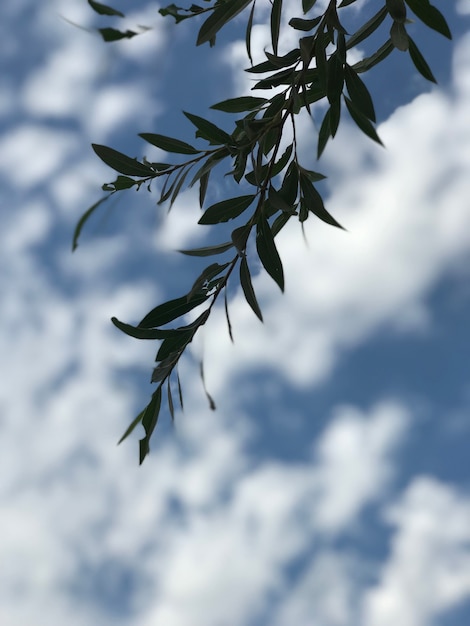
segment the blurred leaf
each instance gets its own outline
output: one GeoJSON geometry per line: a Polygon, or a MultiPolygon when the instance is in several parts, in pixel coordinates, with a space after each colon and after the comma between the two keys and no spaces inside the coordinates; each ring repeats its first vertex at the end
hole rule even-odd
{"type": "Polygon", "coordinates": [[[251,278],[246,257],[242,256],[240,263],[240,283],[246,299],[248,303],[258,318],[263,321],[262,314],[258,304],[252,284],[251,278]]]}
{"type": "Polygon", "coordinates": [[[238,113],[260,108],[265,103],[269,102],[269,99],[247,96],[244,97],[233,98],[220,102],[211,106],[210,108],[230,113],[238,113]]]}
{"type": "Polygon", "coordinates": [[[381,24],[384,20],[388,13],[386,6],[384,6],[369,20],[352,35],[348,40],[346,44],[346,48],[349,49],[356,46],[371,35],[381,24]]]}
{"type": "Polygon", "coordinates": [[[321,20],[321,16],[317,17],[312,19],[292,18],[290,19],[289,24],[294,29],[302,31],[311,31],[314,27],[318,25],[321,20]]]}
{"type": "Polygon", "coordinates": [[[358,110],[375,123],[376,120],[375,111],[372,99],[367,87],[352,67],[346,64],[345,69],[345,76],[346,84],[350,98],[358,110]]]}
{"type": "Polygon", "coordinates": [[[203,363],[201,360],[200,365],[200,374],[201,380],[205,394],[209,403],[209,406],[211,410],[216,410],[216,406],[214,401],[212,397],[209,393],[206,386],[204,372],[203,363]]]}
{"type": "Polygon", "coordinates": [[[88,0],[88,3],[94,11],[101,15],[107,15],[114,16],[125,17],[123,13],[106,5],[97,2],[93,0],[88,0]]]}
{"type": "Polygon", "coordinates": [[[406,6],[404,0],[386,0],[386,6],[389,13],[393,20],[398,23],[404,24],[406,20],[406,6]]]}
{"type": "Polygon", "coordinates": [[[273,52],[276,56],[278,53],[278,46],[280,29],[282,8],[282,0],[272,0],[271,15],[271,39],[273,50],[273,52]]]}
{"type": "Polygon", "coordinates": [[[122,443],[133,431],[137,425],[141,423],[144,413],[146,409],[142,410],[137,416],[131,423],[122,436],[118,442],[118,445],[122,443]]]}
{"type": "Polygon", "coordinates": [[[145,432],[145,437],[139,441],[139,463],[142,464],[142,463],[149,452],[149,442],[157,423],[161,405],[161,386],[159,386],[152,396],[152,398],[149,404],[143,412],[142,421],[145,432]]]}
{"type": "Polygon", "coordinates": [[[145,316],[137,326],[141,328],[154,328],[162,326],[179,317],[185,314],[206,301],[208,296],[205,293],[195,294],[189,302],[187,296],[183,296],[164,303],[156,307],[145,316]]]}
{"type": "Polygon", "coordinates": [[[370,138],[379,144],[383,146],[383,144],[374,127],[370,121],[355,105],[349,98],[345,97],[346,106],[353,120],[362,132],[370,138]]]}
{"type": "Polygon", "coordinates": [[[401,51],[407,51],[409,46],[409,39],[407,34],[406,29],[404,24],[400,22],[394,21],[392,25],[390,30],[390,34],[391,40],[395,48],[401,51]]]}
{"type": "Polygon", "coordinates": [[[254,0],[250,12],[249,18],[247,22],[246,32],[245,37],[245,41],[246,45],[247,55],[251,64],[253,64],[253,61],[251,51],[251,37],[253,22],[256,0],[254,0]]]}
{"type": "Polygon", "coordinates": [[[257,252],[263,266],[267,272],[279,286],[282,292],[284,290],[284,276],[282,264],[279,254],[275,245],[274,239],[269,224],[265,218],[261,216],[257,224],[256,239],[257,252]]]}
{"type": "Polygon", "coordinates": [[[183,331],[165,338],[161,344],[156,356],[156,361],[161,361],[167,358],[171,355],[182,351],[193,337],[194,331],[190,329],[189,330],[183,331]]]}
{"type": "Polygon", "coordinates": [[[111,42],[120,40],[125,38],[129,39],[137,35],[138,33],[134,31],[128,30],[124,32],[113,28],[108,27],[106,28],[102,28],[98,29],[102,37],[105,42],[111,42]]]}
{"type": "Polygon", "coordinates": [[[230,320],[228,307],[227,288],[225,288],[224,291],[224,306],[227,324],[228,332],[230,339],[233,344],[234,341],[232,331],[232,326],[230,320]]]}
{"type": "Polygon", "coordinates": [[[204,22],[200,28],[196,44],[198,46],[204,43],[213,41],[216,35],[221,28],[249,5],[254,0],[226,0],[220,4],[217,5],[210,17],[204,22]]]}
{"type": "Polygon", "coordinates": [[[195,125],[198,130],[195,135],[207,140],[212,144],[218,145],[223,144],[230,144],[232,141],[231,137],[224,131],[212,123],[205,119],[187,112],[183,111],[184,115],[195,125]]]}
{"type": "Polygon", "coordinates": [[[72,251],[75,251],[78,246],[78,240],[80,236],[82,230],[86,222],[95,210],[108,199],[113,194],[108,194],[100,199],[89,208],[82,216],[78,222],[75,228],[73,236],[72,247],[72,251]]]}
{"type": "Polygon", "coordinates": [[[406,0],[406,2],[415,15],[425,24],[432,29],[438,32],[448,38],[453,39],[448,25],[443,15],[437,8],[430,4],[429,0],[406,0]]]}
{"type": "Polygon", "coordinates": [[[138,135],[152,145],[168,152],[190,155],[199,154],[201,151],[187,143],[173,138],[158,134],[152,133],[142,133],[138,135]]]}
{"type": "Polygon", "coordinates": [[[437,82],[429,66],[424,58],[413,40],[408,36],[409,46],[409,53],[413,63],[418,71],[419,71],[424,78],[434,83],[438,83],[437,82]]]}
{"type": "Polygon", "coordinates": [[[237,197],[222,201],[210,206],[201,217],[198,222],[200,224],[210,225],[228,221],[238,216],[246,210],[252,203],[256,196],[257,195],[246,195],[237,197]]]}
{"type": "Polygon", "coordinates": [[[167,383],[167,398],[168,406],[172,422],[174,422],[175,417],[174,410],[174,406],[172,394],[171,389],[171,385],[170,378],[169,376],[167,383]]]}
{"type": "Polygon", "coordinates": [[[111,317],[111,322],[120,330],[130,336],[139,339],[157,340],[164,339],[179,332],[177,329],[169,329],[147,328],[136,327],[122,322],[115,317],[111,317]]]}
{"type": "Polygon", "coordinates": [[[92,144],[93,149],[99,158],[109,166],[124,175],[140,177],[146,177],[155,176],[155,172],[149,167],[136,160],[129,157],[124,154],[106,146],[96,144],[92,144]]]}
{"type": "Polygon", "coordinates": [[[228,243],[219,244],[211,246],[194,249],[184,250],[179,250],[179,252],[189,256],[205,257],[220,254],[225,252],[234,246],[232,242],[226,242],[228,243]]]}
{"type": "Polygon", "coordinates": [[[128,189],[138,184],[138,182],[131,178],[124,176],[118,176],[116,180],[109,184],[103,185],[103,190],[112,192],[117,191],[128,189]]]}
{"type": "Polygon", "coordinates": [[[299,165],[298,166],[298,170],[312,182],[318,182],[322,180],[326,179],[326,176],[318,172],[308,170],[299,165]]]}

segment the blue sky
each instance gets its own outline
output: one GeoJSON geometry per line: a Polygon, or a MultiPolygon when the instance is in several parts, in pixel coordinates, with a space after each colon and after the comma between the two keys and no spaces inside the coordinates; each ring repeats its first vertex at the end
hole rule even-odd
{"type": "MultiPolygon", "coordinates": [[[[174,25],[158,16],[156,2],[110,3],[128,14],[124,28],[146,23],[154,30],[117,45],[106,45],[91,32],[71,26],[66,19],[87,28],[105,25],[82,0],[4,0],[1,5],[0,72],[1,287],[0,488],[0,624],[7,626],[112,625],[151,626],[459,626],[470,621],[470,503],[468,449],[470,430],[469,330],[470,282],[470,49],[468,1],[437,2],[455,34],[452,42],[412,25],[413,35],[440,82],[435,88],[416,75],[407,56],[397,53],[367,79],[376,102],[385,150],[364,138],[346,122],[318,167],[329,176],[324,188],[330,210],[348,229],[347,234],[310,219],[306,227],[307,246],[295,224],[278,237],[286,275],[285,295],[261,271],[254,282],[266,322],[262,326],[234,286],[229,304],[236,344],[229,343],[223,311],[216,311],[181,368],[186,407],[173,428],[164,413],[157,428],[150,457],[138,468],[137,434],[118,448],[116,443],[129,421],[147,401],[155,346],[123,336],[110,323],[111,315],[134,323],[161,300],[186,293],[195,276],[195,261],[172,250],[205,244],[209,236],[197,223],[199,212],[194,191],[183,192],[169,216],[144,189],[102,208],[85,228],[78,251],[70,254],[74,223],[115,176],[91,151],[90,142],[102,143],[133,155],[153,155],[136,134],[155,131],[191,141],[192,129],[180,110],[203,115],[208,105],[250,89],[240,29],[220,37],[216,48],[194,48],[191,24],[174,25]],[[198,376],[200,358],[218,411],[210,412],[198,376]],[[208,67],[217,80],[206,79],[208,67]]],[[[253,34],[256,54],[270,41],[261,10],[253,34]]],[[[222,177],[208,192],[212,202],[232,192],[222,177]]],[[[213,120],[230,130],[230,117],[214,113],[213,120]]],[[[307,139],[303,148],[306,160],[313,151],[307,139]]],[[[372,12],[372,2],[360,2],[364,11],[372,12]]]]}

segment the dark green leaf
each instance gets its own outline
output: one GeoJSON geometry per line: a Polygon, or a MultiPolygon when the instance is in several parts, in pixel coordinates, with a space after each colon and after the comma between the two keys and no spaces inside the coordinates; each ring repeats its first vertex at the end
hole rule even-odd
{"type": "Polygon", "coordinates": [[[228,331],[230,339],[232,343],[234,342],[231,323],[230,320],[228,307],[227,288],[225,288],[224,293],[224,306],[227,324],[228,331]]]}
{"type": "Polygon", "coordinates": [[[142,410],[137,416],[131,423],[122,436],[118,442],[118,445],[122,443],[133,431],[137,425],[141,423],[144,414],[146,409],[142,410]]]}
{"type": "Polygon", "coordinates": [[[167,398],[168,406],[172,422],[174,422],[175,415],[174,414],[174,406],[172,394],[171,390],[171,386],[170,377],[168,378],[167,387],[167,398]]]}
{"type": "Polygon", "coordinates": [[[199,201],[200,207],[202,210],[204,202],[208,186],[209,179],[210,175],[210,171],[207,172],[201,176],[199,183],[199,201]]]}
{"type": "Polygon", "coordinates": [[[367,71],[382,61],[393,51],[394,47],[392,43],[391,39],[390,39],[384,44],[371,56],[364,59],[357,63],[352,66],[354,70],[358,73],[362,73],[367,71]]]}
{"type": "Polygon", "coordinates": [[[291,214],[287,213],[281,213],[274,221],[272,225],[271,230],[274,238],[277,234],[278,234],[287,223],[291,217],[291,214]]]}
{"type": "Polygon", "coordinates": [[[282,8],[282,0],[272,0],[271,17],[271,39],[273,48],[273,52],[276,56],[278,53],[278,47],[280,28],[282,8]]]}
{"type": "Polygon", "coordinates": [[[256,2],[253,2],[250,12],[249,18],[247,22],[247,25],[245,38],[247,54],[251,64],[253,64],[253,61],[251,53],[251,37],[253,22],[255,6],[256,2]]]}
{"type": "Polygon", "coordinates": [[[282,292],[284,290],[284,276],[282,264],[279,254],[275,245],[274,239],[268,221],[261,216],[257,224],[256,239],[257,252],[263,266],[267,272],[279,286],[282,292]]]}
{"type": "Polygon", "coordinates": [[[157,361],[162,361],[170,356],[170,355],[182,352],[194,335],[194,330],[186,330],[170,336],[163,340],[157,353],[156,358],[157,361]]]}
{"type": "Polygon", "coordinates": [[[253,90],[258,89],[263,89],[263,90],[278,86],[282,84],[290,85],[293,81],[294,75],[294,71],[291,67],[280,71],[268,77],[257,82],[252,88],[253,90]]]}
{"type": "Polygon", "coordinates": [[[216,410],[216,406],[214,401],[212,397],[209,393],[206,386],[204,372],[203,363],[201,360],[200,365],[200,373],[201,381],[203,386],[204,392],[209,403],[209,406],[211,410],[216,410]]]}
{"type": "Polygon", "coordinates": [[[141,328],[155,328],[164,325],[177,318],[187,313],[206,301],[208,297],[206,293],[195,294],[189,302],[187,296],[183,296],[179,298],[168,301],[156,307],[145,316],[138,325],[141,328]]]}
{"type": "Polygon", "coordinates": [[[190,291],[187,296],[188,300],[190,300],[197,293],[207,288],[207,284],[229,266],[229,263],[222,264],[214,263],[204,269],[201,273],[196,279],[190,291]]]}
{"type": "Polygon", "coordinates": [[[171,375],[171,373],[176,365],[180,355],[177,353],[172,353],[166,358],[161,361],[154,369],[152,373],[151,380],[152,383],[161,383],[171,375]]]}
{"type": "Polygon", "coordinates": [[[423,77],[432,82],[437,83],[437,82],[429,66],[424,58],[413,40],[408,36],[409,44],[409,53],[412,60],[416,68],[421,74],[423,77]]]}
{"type": "Polygon", "coordinates": [[[178,389],[178,393],[180,404],[181,410],[184,410],[183,396],[181,383],[178,370],[176,370],[177,384],[178,389]]]}
{"type": "Polygon", "coordinates": [[[99,200],[90,207],[82,216],[76,225],[75,230],[73,235],[72,248],[73,252],[78,246],[78,240],[80,236],[82,230],[86,222],[95,210],[109,198],[113,194],[108,194],[99,200]]]}
{"type": "Polygon", "coordinates": [[[392,25],[390,30],[390,34],[391,40],[395,48],[401,51],[407,51],[409,46],[409,39],[407,34],[406,29],[404,24],[400,22],[394,21],[392,25]]]}
{"type": "Polygon", "coordinates": [[[155,328],[146,328],[136,327],[122,322],[115,317],[111,317],[111,322],[120,330],[130,336],[139,339],[157,340],[164,339],[179,332],[178,330],[174,329],[163,330],[155,328]]]}
{"type": "Polygon", "coordinates": [[[384,6],[369,20],[351,36],[348,40],[346,44],[346,48],[349,49],[357,45],[370,36],[381,24],[384,20],[388,13],[387,8],[384,6]]]}
{"type": "Polygon", "coordinates": [[[155,172],[149,167],[130,157],[111,148],[102,145],[92,144],[93,149],[99,158],[112,168],[122,174],[130,176],[143,177],[155,176],[155,172]]]}
{"type": "Polygon", "coordinates": [[[343,65],[337,53],[333,53],[327,63],[327,94],[328,100],[331,104],[338,101],[342,92],[344,81],[344,70],[343,65]]]}
{"type": "Polygon", "coordinates": [[[245,71],[251,73],[264,73],[285,67],[288,67],[298,62],[300,56],[300,52],[299,48],[295,48],[285,55],[281,56],[272,55],[266,51],[264,51],[269,60],[246,69],[245,71]]]}
{"type": "Polygon", "coordinates": [[[248,303],[261,322],[263,320],[262,314],[258,304],[252,284],[251,278],[247,261],[246,256],[242,256],[240,264],[240,283],[246,299],[248,303]]]}
{"type": "Polygon", "coordinates": [[[292,18],[290,19],[289,24],[294,29],[302,31],[309,31],[313,29],[321,20],[321,16],[312,19],[292,18]]]}
{"type": "MultiPolygon", "coordinates": [[[[247,181],[251,184],[256,186],[265,180],[267,174],[270,168],[270,164],[266,164],[260,167],[256,172],[254,171],[249,172],[245,177],[247,181]]],[[[289,160],[292,153],[293,148],[293,144],[290,144],[285,151],[281,157],[274,165],[271,169],[271,178],[273,178],[279,174],[286,166],[289,160]]]]}
{"type": "Polygon", "coordinates": [[[125,17],[123,13],[106,5],[97,2],[93,0],[88,0],[88,3],[94,11],[101,15],[107,15],[114,16],[125,17]]]}
{"type": "Polygon", "coordinates": [[[197,154],[201,152],[189,144],[180,140],[158,134],[150,133],[142,133],[138,135],[152,145],[168,152],[190,155],[197,154]]]}
{"type": "Polygon", "coordinates": [[[139,461],[141,465],[142,463],[149,452],[149,442],[157,423],[161,404],[161,386],[159,386],[152,396],[152,399],[144,411],[142,418],[142,422],[145,432],[145,437],[139,441],[140,446],[139,461]]]}
{"type": "Polygon", "coordinates": [[[429,27],[452,40],[452,36],[448,25],[443,15],[437,8],[430,4],[429,0],[406,0],[407,4],[419,19],[429,27]]]}
{"type": "Polygon", "coordinates": [[[219,202],[209,207],[198,221],[199,224],[216,224],[228,221],[238,216],[246,210],[252,203],[256,196],[257,195],[244,195],[219,202]]]}
{"type": "Polygon", "coordinates": [[[345,69],[345,76],[346,84],[350,98],[358,110],[373,122],[376,121],[375,111],[372,99],[368,90],[364,83],[352,67],[346,64],[345,69]]]}
{"type": "Polygon", "coordinates": [[[389,13],[393,20],[398,23],[404,24],[406,20],[406,6],[404,0],[386,0],[386,6],[389,13]]]}
{"type": "Polygon", "coordinates": [[[325,179],[327,177],[326,176],[318,172],[308,170],[299,165],[298,167],[299,171],[309,179],[312,183],[318,182],[325,179]]]}
{"type": "Polygon", "coordinates": [[[225,252],[234,246],[232,242],[228,242],[222,244],[194,249],[186,250],[179,250],[179,252],[189,256],[205,257],[220,254],[225,252]]]}
{"type": "Polygon", "coordinates": [[[275,209],[291,214],[295,214],[295,206],[292,205],[286,202],[283,197],[274,187],[270,186],[268,193],[268,197],[270,205],[275,209]]]}
{"type": "Polygon", "coordinates": [[[249,224],[237,228],[231,233],[232,241],[234,245],[240,254],[244,254],[246,249],[247,241],[251,231],[251,227],[249,224]]]}
{"type": "Polygon", "coordinates": [[[113,28],[108,27],[106,28],[102,28],[98,29],[102,37],[105,42],[111,42],[119,40],[126,38],[129,39],[137,35],[135,31],[128,30],[124,32],[113,28]]]}
{"type": "Polygon", "coordinates": [[[325,208],[322,198],[314,186],[307,177],[301,171],[300,176],[300,184],[306,207],[321,220],[333,226],[344,229],[330,214],[325,208]]]}
{"type": "Polygon", "coordinates": [[[200,45],[204,43],[213,41],[216,35],[220,29],[250,4],[254,0],[226,0],[222,3],[217,5],[210,17],[203,23],[199,31],[196,45],[200,45]]]}
{"type": "Polygon", "coordinates": [[[116,180],[109,184],[104,184],[102,188],[105,191],[109,191],[113,192],[128,189],[138,184],[138,182],[131,178],[124,176],[118,176],[116,180]]]}
{"type": "Polygon", "coordinates": [[[346,106],[353,120],[363,133],[365,134],[373,140],[383,146],[383,144],[378,135],[374,127],[370,121],[362,112],[358,110],[353,102],[349,98],[345,97],[346,106]]]}
{"type": "Polygon", "coordinates": [[[232,140],[229,134],[212,123],[205,119],[187,112],[183,111],[184,115],[195,125],[198,130],[195,135],[198,136],[209,141],[212,145],[230,144],[232,140]]]}
{"type": "Polygon", "coordinates": [[[279,191],[279,194],[284,200],[288,205],[294,207],[297,198],[298,188],[298,170],[295,161],[292,161],[289,165],[281,187],[279,191]]]}
{"type": "Polygon", "coordinates": [[[191,187],[207,173],[211,171],[213,167],[217,165],[230,154],[229,150],[225,148],[221,148],[209,157],[198,170],[192,179],[189,185],[191,187]]]}
{"type": "Polygon", "coordinates": [[[316,0],[302,0],[302,7],[304,14],[311,10],[316,2],[316,0]]]}
{"type": "Polygon", "coordinates": [[[322,154],[331,135],[330,118],[330,107],[326,112],[321,125],[320,128],[318,139],[317,158],[319,159],[322,154]]]}
{"type": "Polygon", "coordinates": [[[246,96],[244,97],[234,98],[223,101],[211,106],[210,108],[230,113],[236,113],[250,111],[254,109],[258,109],[263,105],[270,101],[264,98],[246,96]]]}

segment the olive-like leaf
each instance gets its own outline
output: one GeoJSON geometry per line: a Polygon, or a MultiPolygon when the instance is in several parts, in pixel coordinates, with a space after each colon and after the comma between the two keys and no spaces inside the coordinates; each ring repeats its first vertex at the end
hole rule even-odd
{"type": "Polygon", "coordinates": [[[222,264],[214,263],[204,269],[194,282],[192,287],[190,291],[187,296],[188,300],[189,300],[197,293],[204,289],[210,281],[221,273],[225,269],[229,266],[229,263],[222,264]]]}
{"type": "Polygon", "coordinates": [[[356,46],[371,35],[381,24],[384,20],[388,13],[386,6],[384,6],[369,20],[361,27],[350,37],[346,43],[346,48],[349,49],[356,46]]]}
{"type": "Polygon", "coordinates": [[[304,14],[311,10],[316,2],[316,0],[302,0],[302,7],[304,14]]]}
{"type": "Polygon", "coordinates": [[[139,441],[139,462],[141,465],[148,454],[150,450],[149,445],[150,440],[157,423],[161,405],[161,386],[159,386],[152,396],[152,398],[149,404],[143,412],[142,422],[145,432],[145,437],[139,441]]]}
{"type": "Polygon", "coordinates": [[[151,133],[142,133],[138,135],[152,145],[168,152],[181,154],[192,155],[202,152],[189,144],[180,140],[159,134],[151,133]]]}
{"type": "Polygon", "coordinates": [[[137,326],[141,328],[155,328],[164,325],[177,318],[185,314],[206,301],[208,297],[206,293],[200,293],[195,295],[188,301],[187,296],[183,296],[164,303],[156,307],[145,316],[137,326]]]}
{"type": "Polygon", "coordinates": [[[246,299],[249,305],[260,320],[263,321],[261,310],[258,304],[252,283],[248,265],[247,260],[245,256],[242,256],[240,264],[240,283],[246,299]]]}
{"type": "Polygon", "coordinates": [[[309,179],[300,171],[300,184],[304,201],[307,208],[320,219],[326,223],[344,230],[344,229],[326,209],[321,196],[309,179]]]}
{"type": "Polygon", "coordinates": [[[98,207],[106,201],[113,194],[108,194],[96,202],[82,215],[75,228],[73,236],[72,247],[73,252],[78,246],[78,240],[80,236],[82,230],[86,222],[98,207]]]}
{"type": "Polygon", "coordinates": [[[370,121],[355,105],[349,98],[345,97],[346,106],[353,120],[363,133],[373,140],[379,144],[383,146],[383,144],[374,127],[370,121]]]}
{"type": "Polygon", "coordinates": [[[292,18],[290,19],[289,24],[294,29],[302,31],[309,31],[313,29],[322,20],[321,16],[312,19],[292,18]]]}
{"type": "Polygon", "coordinates": [[[109,166],[124,175],[140,177],[146,177],[155,176],[155,172],[151,168],[136,160],[131,158],[124,154],[118,151],[103,145],[96,144],[92,144],[93,149],[99,158],[109,166]]]}
{"type": "Polygon", "coordinates": [[[226,0],[222,3],[217,5],[210,17],[202,24],[198,34],[196,45],[200,45],[207,42],[212,42],[220,29],[249,5],[254,0],[226,0]]]}
{"type": "Polygon", "coordinates": [[[257,224],[256,237],[256,246],[259,257],[263,266],[268,273],[278,285],[282,292],[284,290],[284,276],[282,262],[276,247],[272,232],[268,222],[264,217],[261,216],[257,224]]]}
{"type": "Polygon", "coordinates": [[[182,248],[179,252],[189,256],[204,257],[221,254],[234,247],[232,242],[226,242],[226,243],[209,246],[200,248],[183,250],[182,248]]]}
{"type": "Polygon", "coordinates": [[[228,199],[214,204],[209,207],[198,221],[199,224],[210,225],[228,221],[237,217],[247,209],[252,203],[256,196],[257,195],[246,195],[228,199]]]}
{"type": "Polygon", "coordinates": [[[161,361],[167,358],[172,354],[177,352],[181,353],[184,348],[188,345],[194,334],[194,330],[186,330],[170,336],[163,340],[157,353],[156,358],[157,361],[161,361]]]}
{"type": "Polygon", "coordinates": [[[408,35],[409,51],[410,57],[417,70],[421,73],[422,76],[433,83],[437,83],[437,82],[428,64],[421,53],[413,40],[408,35]]]}
{"type": "Polygon", "coordinates": [[[223,130],[217,127],[216,125],[209,121],[196,115],[183,111],[184,115],[195,125],[198,130],[196,135],[208,141],[212,144],[218,145],[231,143],[231,137],[223,130]]]}
{"type": "Polygon", "coordinates": [[[271,39],[273,50],[273,52],[276,56],[278,53],[278,46],[280,29],[282,8],[282,0],[273,0],[271,10],[271,39]]]}
{"type": "Polygon", "coordinates": [[[263,105],[270,101],[264,98],[248,96],[228,99],[213,105],[209,108],[230,113],[236,113],[254,110],[255,109],[259,109],[263,105]]]}
{"type": "Polygon", "coordinates": [[[350,98],[358,110],[362,112],[367,118],[374,122],[376,121],[375,111],[372,99],[367,87],[352,67],[346,64],[345,69],[345,78],[346,84],[350,98]]]}
{"type": "Polygon", "coordinates": [[[143,328],[130,325],[120,321],[116,317],[112,317],[111,322],[120,330],[131,337],[139,339],[156,340],[166,339],[166,338],[179,332],[177,329],[170,329],[164,330],[156,328],[143,328]]]}
{"type": "Polygon", "coordinates": [[[365,58],[352,66],[357,73],[361,73],[365,72],[369,70],[376,65],[384,60],[393,50],[394,46],[390,38],[373,54],[370,56],[365,58]]]}
{"type": "Polygon", "coordinates": [[[120,40],[125,38],[129,39],[137,35],[138,33],[134,31],[129,30],[125,31],[120,31],[113,28],[107,27],[98,29],[102,37],[105,42],[111,42],[120,40]]]}
{"type": "Polygon", "coordinates": [[[95,12],[101,15],[107,15],[114,16],[125,17],[123,13],[106,5],[97,2],[93,0],[88,0],[88,3],[95,12]]]}
{"type": "Polygon", "coordinates": [[[415,15],[425,24],[430,28],[438,32],[448,38],[452,39],[451,31],[442,13],[427,0],[406,0],[406,2],[415,15]]]}
{"type": "Polygon", "coordinates": [[[403,52],[408,50],[409,44],[409,39],[404,23],[394,21],[391,27],[390,32],[390,36],[394,47],[403,52]]]}

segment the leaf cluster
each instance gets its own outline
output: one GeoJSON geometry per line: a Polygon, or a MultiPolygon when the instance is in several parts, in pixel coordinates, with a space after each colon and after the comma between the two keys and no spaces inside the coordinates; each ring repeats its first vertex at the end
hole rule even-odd
{"type": "MultiPolygon", "coordinates": [[[[215,45],[217,33],[239,14],[246,14],[246,49],[249,66],[245,69],[254,79],[253,94],[228,99],[211,106],[213,110],[228,114],[230,120],[223,128],[206,118],[184,111],[195,137],[189,141],[154,132],[141,133],[141,140],[168,153],[167,162],[153,162],[128,156],[110,147],[94,144],[93,148],[98,157],[118,174],[115,180],[102,186],[108,194],[89,208],[77,225],[73,241],[74,249],[84,225],[91,214],[113,194],[144,185],[150,190],[154,180],[158,179],[158,204],[168,203],[171,207],[182,190],[196,186],[199,192],[200,225],[215,227],[220,223],[234,222],[230,240],[200,248],[179,251],[186,255],[202,258],[227,255],[222,262],[211,263],[204,268],[185,295],[158,305],[135,326],[113,319],[115,326],[133,338],[160,341],[151,380],[157,387],[148,404],[129,426],[121,441],[141,422],[146,435],[140,442],[140,463],[149,452],[149,443],[161,409],[164,387],[170,414],[174,417],[173,389],[177,388],[181,408],[183,399],[177,365],[197,332],[209,319],[212,308],[223,292],[228,329],[232,338],[227,292],[229,281],[238,282],[249,306],[262,322],[263,316],[252,281],[253,268],[259,263],[283,292],[285,283],[282,261],[275,238],[293,217],[302,225],[311,215],[334,227],[343,228],[326,208],[318,184],[325,176],[301,163],[297,142],[297,127],[300,113],[305,113],[315,120],[321,111],[321,119],[312,134],[319,159],[330,139],[335,137],[342,117],[346,112],[360,131],[379,144],[374,103],[363,76],[386,59],[394,49],[408,53],[418,72],[435,83],[432,72],[416,44],[407,34],[408,10],[426,26],[449,38],[451,34],[444,17],[428,0],[386,0],[372,5],[376,9],[355,32],[349,33],[350,8],[357,0],[330,1],[323,12],[317,10],[315,0],[300,0],[300,16],[290,16],[286,27],[284,13],[292,8],[280,0],[272,0],[270,7],[271,50],[264,50],[265,60],[253,66],[251,36],[257,0],[204,0],[204,4],[181,7],[171,4],[159,10],[161,15],[172,17],[176,23],[195,17],[199,18],[196,45],[215,45]],[[230,197],[206,206],[206,196],[215,168],[223,165],[236,190],[230,197]],[[382,33],[383,42],[374,53],[355,63],[349,61],[350,51],[376,33],[382,33]],[[293,29],[298,33],[297,45],[286,53],[280,53],[283,27],[293,29]],[[197,309],[203,310],[191,323],[185,323],[185,317],[197,309]]],[[[96,13],[122,18],[123,14],[111,7],[87,0],[96,13]]],[[[130,35],[111,35],[111,29],[100,29],[109,31],[106,41],[130,35]]],[[[206,391],[211,407],[214,401],[206,391]]]]}

